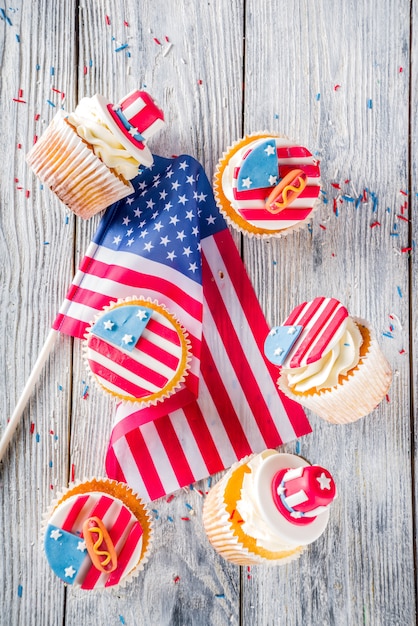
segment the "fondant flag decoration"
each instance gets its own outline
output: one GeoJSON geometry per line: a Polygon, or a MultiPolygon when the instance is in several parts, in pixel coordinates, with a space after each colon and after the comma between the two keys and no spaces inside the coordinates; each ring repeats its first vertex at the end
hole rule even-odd
{"type": "Polygon", "coordinates": [[[102,307],[119,298],[138,296],[155,298],[172,312],[188,332],[192,351],[191,369],[186,379],[190,384],[157,405],[140,409],[119,405],[106,460],[107,476],[128,483],[143,499],[152,500],[227,467],[247,454],[279,445],[310,432],[310,427],[302,408],[282,395],[276,385],[279,370],[264,357],[263,346],[269,329],[232,237],[214,202],[212,190],[201,165],[190,156],[181,156],[174,159],[155,157],[153,166],[143,170],[133,182],[136,193],[108,208],[102,220],[54,324],[56,330],[81,338],[90,322],[102,307]]]}

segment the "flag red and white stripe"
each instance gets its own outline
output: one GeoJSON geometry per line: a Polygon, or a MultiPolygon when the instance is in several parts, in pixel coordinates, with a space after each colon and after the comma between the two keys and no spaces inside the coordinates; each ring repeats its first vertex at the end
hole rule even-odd
{"type": "Polygon", "coordinates": [[[106,460],[106,470],[109,477],[127,482],[144,500],[153,500],[223,469],[248,454],[275,447],[310,432],[310,427],[301,407],[281,394],[276,385],[278,370],[264,358],[263,345],[268,329],[264,316],[229,231],[224,230],[202,241],[204,309],[201,361],[201,374],[198,399],[169,414],[149,421],[149,414],[119,405],[106,460]]]}

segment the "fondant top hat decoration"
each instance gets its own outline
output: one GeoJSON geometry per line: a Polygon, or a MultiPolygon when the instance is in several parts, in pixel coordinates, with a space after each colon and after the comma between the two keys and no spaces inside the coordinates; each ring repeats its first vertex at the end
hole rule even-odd
{"type": "Polygon", "coordinates": [[[314,519],[326,511],[336,496],[336,488],[334,480],[328,470],[316,465],[308,466],[290,469],[283,469],[277,472],[272,481],[272,497],[281,514],[290,522],[299,525],[304,525],[312,523],[314,519]]]}
{"type": "Polygon", "coordinates": [[[254,489],[256,496],[257,506],[268,526],[281,536],[290,545],[308,545],[320,537],[328,524],[330,513],[330,504],[336,496],[336,487],[333,479],[328,470],[316,465],[311,466],[307,461],[296,455],[284,453],[269,455],[257,470],[254,479],[254,489]]]}
{"type": "Polygon", "coordinates": [[[95,96],[99,107],[112,131],[126,149],[143,165],[150,167],[154,161],[146,142],[150,137],[165,126],[163,111],[158,107],[150,95],[144,91],[134,90],[126,96],[116,105],[111,104],[102,96],[98,94],[95,96]]]}

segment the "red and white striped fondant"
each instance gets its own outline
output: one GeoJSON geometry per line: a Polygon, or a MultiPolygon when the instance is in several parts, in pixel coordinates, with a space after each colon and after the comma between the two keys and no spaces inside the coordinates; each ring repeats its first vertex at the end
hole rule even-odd
{"type": "MultiPolygon", "coordinates": [[[[151,309],[151,317],[133,349],[129,349],[102,338],[94,333],[95,326],[100,324],[103,316],[98,317],[87,336],[86,349],[87,360],[92,372],[101,386],[111,393],[122,399],[133,402],[152,402],[165,395],[169,394],[183,379],[186,373],[187,357],[187,348],[186,335],[174,318],[161,306],[146,300],[127,300],[125,308],[132,308],[132,303],[138,303],[151,309]]],[[[113,309],[120,309],[121,304],[116,304],[113,309]]],[[[112,306],[107,311],[112,311],[112,306]]]]}
{"type": "MultiPolygon", "coordinates": [[[[58,505],[48,521],[49,527],[53,526],[79,537],[82,541],[82,527],[85,520],[91,517],[96,517],[101,519],[115,548],[117,557],[117,565],[115,570],[110,573],[103,573],[93,565],[87,553],[83,562],[71,581],[72,586],[88,590],[113,586],[119,584],[135,567],[140,562],[143,545],[143,528],[133,513],[119,500],[102,492],[90,492],[72,496],[58,505]]],[[[71,559],[71,555],[62,550],[62,566],[64,567],[67,559],[71,559]]],[[[77,549],[82,549],[82,543],[77,549]]],[[[52,538],[46,540],[55,541],[52,538]]]]}
{"type": "Polygon", "coordinates": [[[318,297],[311,301],[303,303],[296,307],[284,322],[282,326],[302,326],[303,330],[288,354],[283,364],[283,368],[290,369],[302,367],[317,361],[328,353],[341,337],[345,329],[345,321],[348,317],[348,311],[339,301],[333,298],[318,297]]]}
{"type": "Polygon", "coordinates": [[[320,186],[319,182],[320,170],[318,163],[311,153],[304,147],[296,145],[287,139],[270,137],[268,141],[274,141],[276,145],[276,150],[278,161],[277,182],[293,170],[300,169],[307,175],[307,184],[302,193],[286,208],[278,213],[270,213],[265,206],[265,201],[274,185],[253,189],[239,190],[238,185],[241,167],[244,162],[251,158],[253,150],[261,145],[266,139],[258,139],[249,145],[244,154],[240,163],[234,167],[232,185],[233,199],[232,203],[235,209],[244,219],[258,229],[275,230],[288,228],[303,220],[307,219],[313,210],[315,201],[318,197],[320,192],[320,186]]]}

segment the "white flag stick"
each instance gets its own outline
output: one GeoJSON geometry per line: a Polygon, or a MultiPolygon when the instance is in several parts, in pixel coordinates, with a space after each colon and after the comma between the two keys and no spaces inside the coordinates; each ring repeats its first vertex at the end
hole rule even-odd
{"type": "Polygon", "coordinates": [[[41,373],[44,364],[53,347],[59,333],[55,330],[51,329],[43,346],[25,386],[13,413],[1,438],[0,443],[0,460],[1,460],[19,423],[24,410],[31,394],[41,373]]]}

